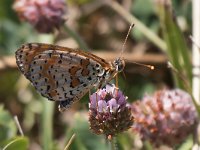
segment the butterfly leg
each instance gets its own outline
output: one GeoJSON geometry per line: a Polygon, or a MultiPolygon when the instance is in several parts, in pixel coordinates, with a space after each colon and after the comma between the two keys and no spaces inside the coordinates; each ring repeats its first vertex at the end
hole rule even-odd
{"type": "Polygon", "coordinates": [[[100,90],[98,89],[96,93],[96,107],[98,111],[98,103],[97,92],[100,90]]]}
{"type": "Polygon", "coordinates": [[[118,75],[117,73],[115,77],[116,81],[116,86],[118,89],[118,75]]]}

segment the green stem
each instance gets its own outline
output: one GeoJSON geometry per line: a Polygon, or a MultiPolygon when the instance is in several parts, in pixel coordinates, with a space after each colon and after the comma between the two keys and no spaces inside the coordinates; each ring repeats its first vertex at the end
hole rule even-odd
{"type": "Polygon", "coordinates": [[[72,136],[65,147],[64,150],[68,150],[73,141],[75,137],[75,134],[72,135],[72,136]]]}
{"type": "MultiPolygon", "coordinates": [[[[184,74],[190,86],[191,86],[192,82],[192,69],[191,71],[192,66],[191,63],[189,50],[187,46],[183,35],[176,21],[176,19],[172,11],[172,6],[168,4],[165,2],[161,3],[158,3],[157,5],[158,17],[159,15],[161,25],[163,32],[164,37],[167,45],[169,57],[173,64],[179,72],[180,73],[184,74]]],[[[185,89],[183,88],[183,84],[175,75],[176,82],[178,86],[179,87],[185,89]]]]}
{"type": "Polygon", "coordinates": [[[110,143],[111,143],[111,150],[117,150],[116,137],[112,137],[112,139],[110,143]]]}
{"type": "Polygon", "coordinates": [[[77,42],[80,48],[84,50],[88,50],[89,49],[87,45],[84,41],[78,34],[79,33],[77,33],[71,29],[66,25],[63,27],[64,29],[69,35],[70,36],[77,42]]]}
{"type": "Polygon", "coordinates": [[[43,108],[42,115],[42,131],[41,129],[42,135],[42,140],[43,150],[48,150],[53,149],[53,132],[52,134],[53,128],[53,121],[54,107],[54,103],[49,101],[46,99],[42,99],[43,108]]]}
{"type": "Polygon", "coordinates": [[[140,32],[142,32],[144,36],[145,36],[153,43],[162,50],[165,51],[166,51],[167,48],[165,42],[159,37],[154,33],[146,26],[139,20],[134,16],[132,15],[126,10],[117,2],[113,0],[113,1],[106,2],[104,3],[109,5],[107,6],[109,6],[118,13],[126,20],[130,23],[132,24],[132,23],[136,24],[136,26],[140,32]]]}
{"type": "Polygon", "coordinates": [[[149,150],[153,150],[153,146],[152,145],[149,141],[145,141],[144,144],[144,149],[149,150]]]}

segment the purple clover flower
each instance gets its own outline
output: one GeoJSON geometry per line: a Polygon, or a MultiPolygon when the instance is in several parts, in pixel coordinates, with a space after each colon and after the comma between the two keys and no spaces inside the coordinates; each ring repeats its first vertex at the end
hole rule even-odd
{"type": "Polygon", "coordinates": [[[163,144],[168,146],[173,147],[177,144],[180,144],[184,140],[185,140],[188,135],[194,132],[195,127],[198,119],[197,114],[190,95],[184,91],[179,89],[175,89],[173,90],[166,90],[158,91],[152,96],[147,95],[140,101],[134,102],[132,106],[132,110],[134,118],[134,122],[133,129],[137,134],[138,132],[143,140],[149,140],[154,146],[158,147],[163,144]]]}
{"type": "Polygon", "coordinates": [[[58,28],[64,23],[65,19],[64,14],[65,16],[66,10],[66,5],[64,0],[15,0],[13,7],[16,12],[17,12],[20,19],[28,22],[33,26],[35,27],[37,31],[43,33],[47,33],[51,32],[56,28],[58,28]]]}
{"type": "Polygon", "coordinates": [[[123,95],[123,93],[114,85],[106,85],[106,87],[102,89],[101,89],[97,92],[92,94],[90,97],[89,110],[90,110],[89,114],[89,118],[90,128],[95,134],[103,134],[107,136],[109,138],[128,129],[132,126],[133,122],[133,117],[131,113],[131,108],[129,104],[127,104],[127,97],[123,95]]]}

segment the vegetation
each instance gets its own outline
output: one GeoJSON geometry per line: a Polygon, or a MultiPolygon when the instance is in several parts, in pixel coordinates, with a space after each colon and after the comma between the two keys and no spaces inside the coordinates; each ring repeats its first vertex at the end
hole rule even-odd
{"type": "MultiPolygon", "coordinates": [[[[30,0],[30,3],[25,0],[0,0],[0,100],[0,149],[9,150],[19,149],[22,150],[28,149],[33,150],[67,150],[65,149],[79,150],[136,149],[152,150],[156,148],[161,149],[168,148],[180,150],[184,150],[191,149],[198,140],[198,135],[195,134],[195,130],[199,117],[200,109],[192,93],[192,59],[191,55],[192,45],[192,41],[188,39],[192,31],[191,2],[186,0],[182,1],[158,0],[115,0],[78,0],[74,1],[70,0],[66,1],[62,0],[46,0],[52,1],[53,5],[44,1],[33,2],[30,0]],[[112,61],[118,57],[125,39],[128,30],[131,23],[135,24],[129,36],[122,56],[126,62],[126,66],[123,72],[110,82],[116,84],[117,80],[119,88],[129,99],[124,98],[132,107],[133,122],[128,124],[134,124],[134,118],[140,129],[132,128],[119,134],[108,135],[109,131],[104,135],[98,135],[93,133],[100,134],[95,125],[90,123],[98,122],[98,119],[88,116],[99,111],[96,106],[92,113],[89,106],[90,100],[88,92],[79,102],[74,104],[66,111],[62,113],[58,111],[58,102],[49,101],[38,93],[31,84],[20,72],[17,67],[15,57],[15,51],[24,43],[32,42],[48,43],[88,51],[108,61],[112,61]],[[186,132],[181,124],[174,125],[170,124],[170,132],[174,129],[179,133],[183,133],[180,141],[179,137],[174,137],[166,128],[158,132],[151,128],[153,123],[145,120],[141,124],[140,119],[149,118],[153,117],[155,122],[161,119],[156,114],[165,115],[161,122],[154,123],[156,129],[163,127],[174,112],[181,116],[177,123],[187,121],[190,128],[186,132]],[[148,133],[156,133],[151,136],[166,134],[167,138],[159,139],[154,141],[143,133],[143,129],[148,133]],[[166,110],[163,110],[166,105],[164,102],[169,100],[175,104],[166,110]],[[145,64],[154,66],[154,71],[140,64],[145,64]],[[177,88],[181,90],[178,94],[174,94],[177,88]],[[148,93],[149,95],[156,93],[154,96],[144,96],[148,93]],[[188,118],[181,118],[188,113],[188,118]],[[144,101],[148,97],[148,104],[144,101]],[[174,139],[173,142],[169,141],[169,138],[174,139]],[[170,99],[166,98],[166,92],[170,99]],[[149,104],[155,102],[152,107],[149,104]],[[161,95],[157,94],[162,90],[161,95]],[[168,93],[168,89],[173,90],[168,93]],[[94,127],[90,130],[90,126],[94,127]],[[195,136],[194,140],[191,136],[195,136]]],[[[123,106],[119,106],[125,114],[129,114],[130,109],[123,106]],[[127,109],[126,113],[123,108],[127,109]]],[[[120,103],[118,101],[112,108],[109,104],[109,110],[120,103]]],[[[93,88],[90,93],[95,93],[97,89],[93,88]]],[[[172,118],[171,124],[178,120],[172,118]]],[[[116,122],[112,120],[111,124],[116,122]]]]}

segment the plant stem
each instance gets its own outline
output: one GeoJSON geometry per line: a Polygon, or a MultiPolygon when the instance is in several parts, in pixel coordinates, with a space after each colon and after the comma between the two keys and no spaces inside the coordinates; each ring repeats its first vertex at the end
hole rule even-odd
{"type": "Polygon", "coordinates": [[[112,137],[112,140],[110,141],[111,145],[111,150],[117,150],[116,139],[116,137],[112,137]]]}
{"type": "Polygon", "coordinates": [[[75,137],[75,134],[72,135],[72,136],[65,147],[64,150],[68,150],[75,137]]]}
{"type": "Polygon", "coordinates": [[[22,137],[23,135],[24,137],[24,134],[22,128],[20,124],[17,116],[14,116],[14,119],[19,131],[22,137]]]}
{"type": "Polygon", "coordinates": [[[126,10],[117,2],[113,0],[112,1],[106,2],[104,3],[107,4],[109,6],[118,13],[126,20],[130,23],[134,23],[136,28],[141,31],[144,35],[145,36],[153,43],[162,50],[165,51],[166,51],[166,45],[164,41],[154,33],[146,26],[139,20],[134,16],[132,15],[126,10]]]}
{"type": "Polygon", "coordinates": [[[46,99],[42,99],[43,109],[42,116],[41,120],[42,118],[42,131],[41,129],[42,134],[42,138],[43,150],[48,150],[53,149],[53,121],[54,105],[54,103],[49,101],[46,99]]]}
{"type": "Polygon", "coordinates": [[[89,49],[87,45],[84,41],[78,34],[79,33],[77,33],[71,29],[66,25],[63,27],[64,29],[69,35],[70,36],[77,42],[80,48],[84,50],[88,50],[89,49]]]}

